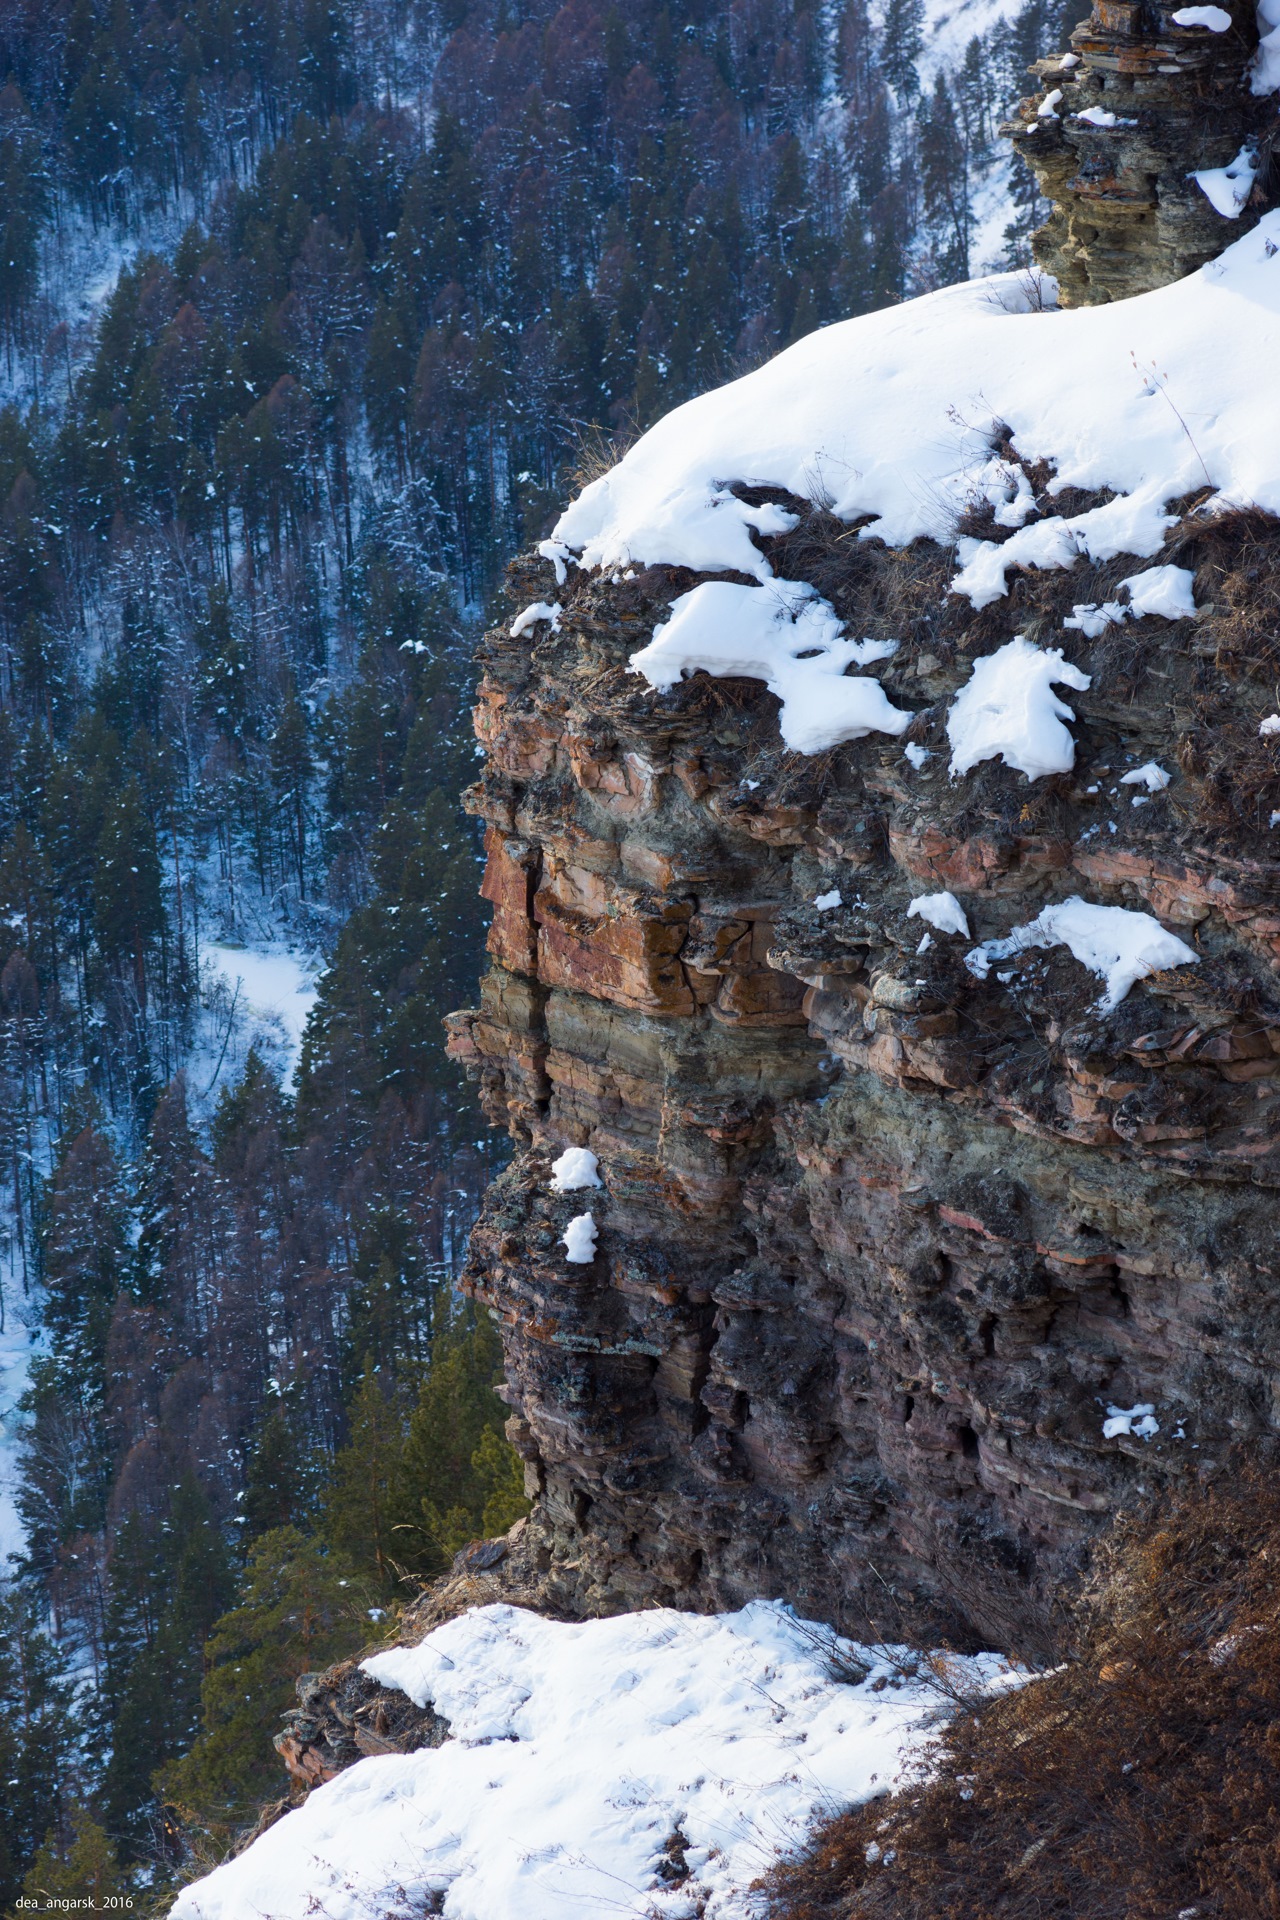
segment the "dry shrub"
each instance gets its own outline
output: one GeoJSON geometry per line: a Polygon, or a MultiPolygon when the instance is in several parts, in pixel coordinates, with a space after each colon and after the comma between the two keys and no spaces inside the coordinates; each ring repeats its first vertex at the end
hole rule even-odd
{"type": "Polygon", "coordinates": [[[1117,1526],[1090,1590],[1078,1605],[1078,1657],[1013,1694],[961,1713],[934,1745],[919,1778],[894,1800],[879,1800],[839,1816],[822,1829],[805,1855],[774,1870],[766,1885],[774,1920],[1100,1920],[1172,1920],[1193,1910],[1197,1920],[1273,1920],[1280,1915],[1280,1486],[1258,1473],[1210,1491],[1185,1494],[1161,1514],[1117,1526]]]}

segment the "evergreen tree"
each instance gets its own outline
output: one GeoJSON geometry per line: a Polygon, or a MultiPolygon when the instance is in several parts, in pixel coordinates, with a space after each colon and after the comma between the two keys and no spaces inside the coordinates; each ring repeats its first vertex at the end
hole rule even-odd
{"type": "Polygon", "coordinates": [[[147,1001],[148,960],[155,944],[167,930],[154,825],[146,813],[137,780],[130,780],[118,798],[109,805],[98,841],[93,886],[95,932],[100,953],[110,966],[128,966],[139,1008],[145,1013],[147,1001]]]}
{"type": "Polygon", "coordinates": [[[127,1209],[115,1153],[91,1097],[83,1126],[65,1133],[46,1197],[41,1254],[42,1275],[48,1293],[43,1320],[49,1333],[59,1385],[92,1400],[100,1399],[106,1339],[112,1307],[124,1279],[127,1209]]]}
{"type": "Polygon", "coordinates": [[[349,1441],[337,1454],[322,1496],[323,1535],[333,1548],[389,1592],[399,1576],[405,1545],[393,1532],[406,1430],[405,1407],[394,1386],[367,1360],[349,1414],[349,1441]]]}
{"type": "Polygon", "coordinates": [[[18,1892],[47,1831],[64,1827],[77,1783],[77,1734],[65,1659],[41,1626],[39,1597],[30,1581],[0,1584],[0,1787],[0,1904],[6,1911],[18,1892]]]}
{"type": "Polygon", "coordinates": [[[275,1397],[254,1433],[246,1462],[242,1515],[247,1537],[251,1539],[286,1526],[308,1527],[315,1518],[323,1461],[316,1446],[306,1444],[299,1431],[304,1415],[299,1395],[275,1397]]]}
{"type": "Polygon", "coordinates": [[[158,1807],[151,1780],[156,1768],[186,1750],[198,1725],[201,1651],[213,1625],[233,1597],[229,1557],[199,1486],[187,1475],[173,1489],[166,1514],[153,1520],[130,1514],[117,1533],[112,1553],[103,1696],[111,1750],[102,1792],[107,1827],[127,1859],[144,1855],[155,1843],[158,1807]]]}
{"type": "Polygon", "coordinates": [[[156,1783],[161,1794],[188,1820],[225,1839],[234,1828],[249,1822],[262,1802],[280,1789],[279,1763],[264,1732],[294,1701],[294,1684],[301,1674],[318,1670],[358,1649],[369,1636],[373,1591],[351,1563],[288,1524],[262,1535],[252,1546],[235,1605],[215,1622],[206,1645],[199,1734],[189,1753],[163,1767],[156,1783]]]}
{"type": "Polygon", "coordinates": [[[64,1832],[51,1828],[23,1880],[22,1893],[30,1911],[77,1911],[100,1915],[127,1910],[131,1883],[118,1864],[109,1836],[82,1806],[70,1812],[64,1832]]]}
{"type": "Polygon", "coordinates": [[[482,1533],[486,1512],[509,1525],[527,1505],[515,1490],[511,1451],[502,1434],[507,1412],[493,1388],[500,1371],[500,1347],[491,1323],[465,1308],[435,1338],[432,1363],[410,1419],[398,1476],[396,1539],[410,1570],[428,1577],[444,1570],[453,1554],[482,1533]]]}
{"type": "Polygon", "coordinates": [[[911,100],[920,90],[917,62],[923,49],[924,0],[886,0],[881,58],[881,67],[885,78],[900,100],[911,100]]]}

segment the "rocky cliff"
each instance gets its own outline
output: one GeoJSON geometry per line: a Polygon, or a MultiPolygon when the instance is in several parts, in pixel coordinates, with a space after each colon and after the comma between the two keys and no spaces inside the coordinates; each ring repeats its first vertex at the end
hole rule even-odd
{"type": "Polygon", "coordinates": [[[558,591],[566,603],[557,632],[488,636],[477,725],[488,763],[473,800],[489,823],[490,968],[479,1009],[456,1018],[453,1045],[520,1146],[476,1229],[466,1285],[504,1327],[513,1432],[557,1563],[571,1566],[584,1605],[725,1604],[762,1592],[851,1623],[884,1582],[997,1638],[1029,1631],[1097,1528],[1139,1489],[1273,1443],[1280,1331],[1274,1189],[1280,1174],[1280,877],[1265,824],[1280,798],[1278,741],[1257,734],[1273,676],[1276,534],[1258,515],[1179,522],[1167,553],[1195,571],[1200,617],[1111,627],[1076,654],[1093,683],[1077,697],[1077,770],[1033,784],[1003,765],[953,783],[941,728],[948,698],[1007,627],[1047,637],[1079,601],[1105,602],[1126,564],[1015,576],[1010,604],[978,613],[947,593],[948,555],[925,542],[893,553],[797,502],[801,526],[763,544],[779,576],[814,580],[855,630],[903,641],[881,677],[928,761],[870,738],[806,759],[781,749],[775,699],[754,681],[695,678],[656,698],[625,668],[691,577],[654,567],[625,580],[581,574],[556,590],[546,562],[513,569],[515,599],[558,591]],[[1154,976],[1104,1014],[1095,980],[1062,950],[1029,952],[980,981],[906,909],[913,895],[955,890],[983,934],[1003,932],[1064,892],[1149,910],[1195,943],[1201,963],[1154,976]],[[599,1155],[605,1191],[559,1196],[549,1190],[550,1159],[571,1142],[599,1155]],[[601,1233],[594,1263],[569,1265],[560,1235],[589,1198],[601,1233]],[[1103,1437],[1107,1407],[1156,1406],[1159,1435],[1103,1437]],[[1161,793],[1119,781],[1154,758],[1181,776],[1161,793]]]}
{"type": "MultiPolygon", "coordinates": [[[[512,614],[485,638],[476,726],[486,765],[470,799],[487,824],[490,964],[479,1006],[451,1018],[451,1046],[518,1149],[477,1224],[464,1284],[503,1329],[510,1422],[535,1509],[509,1537],[472,1548],[399,1628],[411,1640],[463,1608],[499,1599],[571,1617],[663,1601],[706,1610],[778,1595],[853,1632],[944,1632],[1041,1655],[1055,1646],[1057,1606],[1118,1511],[1167,1485],[1274,1459],[1280,1427],[1280,712],[1280,404],[1265,371],[1280,353],[1280,219],[1264,207],[1270,99],[1246,92],[1253,24],[1215,8],[1211,27],[1100,3],[1077,39],[1076,92],[1033,137],[1058,171],[1059,205],[1041,243],[1077,305],[1166,286],[1101,313],[1051,316],[1053,289],[1033,277],[948,293],[814,336],[747,380],[664,420],[509,573],[512,614]],[[1097,122],[1070,116],[1129,69],[1135,44],[1146,91],[1134,121],[1161,161],[1142,217],[1081,165],[1116,221],[1086,235],[1068,158],[1097,122]],[[1052,752],[1025,753],[1030,693],[998,750],[960,751],[956,715],[1013,651],[1038,674],[1052,752]],[[1255,127],[1249,200],[1223,214],[1176,163],[1171,113],[1206,167],[1255,127]],[[1045,931],[1070,906],[1118,918],[1149,945],[1129,970],[1045,931]],[[740,598],[669,673],[652,664],[708,585],[740,598]],[[558,1192],[552,1166],[567,1148],[589,1149],[603,1184],[558,1192]],[[1263,227],[1189,281],[1165,283],[1260,220],[1263,227]],[[589,1209],[595,1247],[566,1232],[589,1209]]],[[[279,1745],[298,1784],[329,1777],[358,1752],[410,1751],[439,1733],[347,1666],[307,1682],[279,1745]]]]}
{"type": "MultiPolygon", "coordinates": [[[[909,1616],[1004,1644],[1049,1645],[1054,1602],[1116,1510],[1164,1483],[1275,1447],[1280,1326],[1275,1188],[1280,1178],[1280,719],[1276,723],[1278,522],[1223,486],[1234,455],[1198,441],[1164,374],[1138,357],[1159,314],[1138,304],[1133,335],[1070,334],[1084,361],[1031,360],[1046,395],[1065,382],[1073,404],[1042,432],[1021,388],[1016,432],[983,386],[1000,486],[977,485],[946,535],[876,538],[866,472],[885,440],[833,386],[831,436],[864,450],[833,513],[825,485],[747,485],[752,470],[798,471],[773,445],[797,384],[725,401],[698,537],[721,557],[671,565],[691,545],[669,502],[691,498],[675,426],[613,498],[658,502],[637,537],[605,532],[609,499],[511,571],[514,624],[487,637],[476,726],[487,764],[471,799],[488,826],[489,969],[478,1008],[454,1017],[451,1045],[518,1146],[476,1229],[465,1285],[503,1327],[512,1433],[537,1504],[527,1538],[561,1604],[590,1611],[661,1600],[714,1608],[769,1594],[852,1628],[909,1616]],[[805,754],[784,747],[774,692],[715,663],[653,691],[630,664],[709,570],[722,581],[806,582],[853,634],[894,646],[871,671],[906,726],[805,754]],[[1013,636],[1068,652],[1075,754],[1043,778],[991,757],[957,777],[947,718],[975,666],[1013,636]],[[1157,920],[1184,959],[1106,996],[1074,952],[1007,935],[1074,896],[1157,920]],[[1072,437],[1082,474],[1134,404],[1124,377],[1177,416],[1166,451],[1109,484],[1081,488],[1033,443],[1072,437]],[[1006,941],[1003,965],[966,964],[969,942],[929,930],[911,902],[948,890],[979,941],[1006,941]],[[601,1191],[556,1193],[551,1162],[570,1144],[599,1157],[601,1191]],[[1180,603],[1143,613],[1133,554],[1178,572],[1180,603]],[[1144,533],[1117,486],[1149,499],[1164,458],[1171,511],[1144,533]],[[593,1259],[569,1260],[562,1235],[588,1202],[599,1234],[593,1259]],[[1078,381],[1091,352],[1118,399],[1078,381]],[[735,550],[719,532],[731,507],[749,533],[735,550]]],[[[1058,205],[1040,243],[1071,303],[1090,304],[1176,279],[1253,224],[1265,203],[1273,102],[1249,93],[1253,14],[1199,8],[1186,17],[1099,2],[1020,136],[1058,205]],[[1188,172],[1225,163],[1243,142],[1252,170],[1233,213],[1188,172]]],[[[949,345],[877,348],[850,341],[869,409],[899,363],[923,377],[949,345]]],[[[1235,320],[1208,307],[1205,340],[1181,361],[1193,425],[1226,421],[1194,387],[1235,320]]],[[[921,443],[909,393],[878,497],[886,501],[921,443]]],[[[1237,451],[1253,435],[1246,383],[1237,451]]]]}
{"type": "Polygon", "coordinates": [[[1251,68],[1258,42],[1258,18],[1251,0],[1234,0],[1232,7],[1185,7],[1098,0],[1089,19],[1073,31],[1069,53],[1036,63],[1040,91],[1020,103],[1019,116],[1004,127],[1054,209],[1036,240],[1036,258],[1056,277],[1064,305],[1093,304],[1143,292],[1188,274],[1222,251],[1225,215],[1248,226],[1270,202],[1275,124],[1274,102],[1251,91],[1251,68]],[[1213,200],[1195,176],[1201,172],[1221,172],[1213,200]]]}

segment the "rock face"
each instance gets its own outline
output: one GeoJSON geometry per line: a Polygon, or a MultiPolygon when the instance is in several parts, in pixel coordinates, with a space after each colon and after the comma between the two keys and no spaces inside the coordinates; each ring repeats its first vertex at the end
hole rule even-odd
{"type": "Polygon", "coordinates": [[[1019,104],[1019,117],[1004,127],[1055,208],[1034,242],[1036,259],[1058,278],[1062,305],[1085,305],[1126,297],[1179,279],[1205,263],[1250,227],[1270,202],[1271,156],[1276,124],[1275,101],[1251,95],[1248,70],[1258,39],[1254,5],[1242,0],[1217,10],[1217,25],[1229,14],[1226,28],[1177,22],[1180,7],[1097,0],[1091,17],[1071,35],[1071,53],[1036,63],[1042,90],[1019,104]],[[1241,211],[1230,219],[1216,209],[1192,175],[1198,170],[1225,168],[1250,144],[1257,154],[1257,173],[1251,194],[1243,182],[1241,211]]]}
{"type": "Polygon", "coordinates": [[[476,1227],[465,1285],[503,1327],[512,1438],[525,1459],[545,1561],[582,1611],[660,1601],[717,1608],[765,1594],[864,1632],[870,1618],[1043,1649],[1054,1599],[1102,1523],[1144,1489],[1274,1445],[1280,1377],[1280,874],[1268,820],[1280,803],[1280,737],[1260,734],[1276,672],[1266,602],[1280,541],[1260,515],[1180,523],[1162,558],[1196,570],[1197,620],[1135,619],[1070,648],[1093,685],[1076,696],[1076,771],[1031,782],[997,762],[950,781],[944,714],[972,662],[1015,631],[1057,645],[1073,602],[1108,600],[1133,560],[1013,577],[1010,599],[977,614],[948,592],[949,555],[926,542],[893,554],[808,507],[794,533],[762,541],[779,576],[812,580],[856,633],[902,642],[878,672],[926,759],[879,735],[803,760],[780,747],[776,699],[755,681],[693,679],[655,695],[626,666],[692,576],[666,567],[613,581],[526,558],[512,572],[513,604],[560,599],[560,626],[487,636],[477,726],[488,764],[472,800],[488,823],[491,963],[479,1007],[453,1017],[451,1045],[519,1146],[476,1227]],[[1062,949],[1022,953],[978,981],[962,962],[971,943],[907,915],[912,897],[944,888],[960,897],[976,940],[1002,935],[1069,894],[1150,913],[1194,946],[1199,962],[1153,976],[1103,1013],[1099,980],[1062,949]],[[571,1143],[599,1155],[603,1188],[553,1193],[550,1162],[571,1143]],[[561,1235],[588,1208],[600,1232],[593,1260],[569,1262],[561,1235]],[[1155,1436],[1102,1432],[1109,1408],[1154,1407],[1155,1436]],[[1155,759],[1174,779],[1155,795],[1121,776],[1155,759]]]}

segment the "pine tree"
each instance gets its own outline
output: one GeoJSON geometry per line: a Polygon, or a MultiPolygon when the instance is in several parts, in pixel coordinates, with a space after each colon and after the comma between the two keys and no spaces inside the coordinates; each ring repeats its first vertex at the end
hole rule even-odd
{"type": "Polygon", "coordinates": [[[920,82],[916,64],[923,49],[924,0],[886,0],[881,60],[884,77],[901,101],[910,101],[920,92],[920,82]]]}
{"type": "Polygon", "coordinates": [[[306,887],[307,821],[308,791],[313,768],[306,717],[295,696],[291,692],[269,743],[271,777],[283,825],[283,837],[289,852],[289,862],[296,874],[299,896],[305,896],[306,887]]]}
{"type": "Polygon", "coordinates": [[[396,1538],[410,1570],[428,1577],[444,1570],[453,1554],[482,1532],[487,1502],[493,1500],[494,1517],[504,1517],[514,1501],[510,1467],[503,1471],[501,1450],[508,1448],[502,1432],[507,1412],[493,1388],[500,1369],[500,1347],[491,1323],[466,1309],[436,1337],[431,1368],[423,1382],[409,1425],[398,1476],[396,1538]]]}
{"type": "Polygon", "coordinates": [[[41,1605],[33,1582],[0,1583],[0,1905],[8,1910],[49,1828],[63,1828],[77,1784],[77,1736],[65,1660],[40,1624],[41,1605]]]}
{"type": "Polygon", "coordinates": [[[309,1526],[315,1518],[322,1462],[318,1447],[306,1444],[299,1430],[306,1415],[300,1394],[274,1398],[254,1433],[246,1459],[244,1496],[241,1509],[246,1536],[251,1539],[288,1525],[309,1526]]]}
{"type": "Polygon", "coordinates": [[[22,1892],[32,1911],[79,1911],[101,1916],[125,1910],[129,1904],[130,1881],[120,1868],[108,1834],[82,1806],[70,1812],[63,1831],[51,1828],[22,1882],[22,1892]]]}
{"type": "Polygon", "coordinates": [[[383,1591],[390,1591],[399,1574],[405,1543],[393,1533],[395,1505],[399,1489],[405,1436],[405,1409],[393,1385],[367,1360],[349,1414],[349,1440],[337,1455],[322,1497],[323,1535],[332,1547],[377,1580],[383,1591]]]}
{"type": "Polygon", "coordinates": [[[350,1562],[288,1524],[260,1536],[250,1552],[234,1607],[215,1622],[205,1647],[200,1732],[189,1753],[164,1767],[157,1782],[160,1793],[188,1820],[223,1838],[250,1819],[266,1798],[279,1790],[280,1771],[265,1731],[293,1702],[295,1680],[357,1650],[369,1636],[373,1589],[350,1562]]]}
{"type": "Polygon", "coordinates": [[[41,1254],[42,1273],[48,1296],[44,1316],[60,1384],[91,1397],[100,1394],[106,1339],[112,1306],[125,1274],[126,1202],[113,1149],[91,1100],[84,1125],[64,1135],[46,1198],[41,1254]]]}
{"type": "Polygon", "coordinates": [[[107,1827],[127,1859],[146,1854],[159,1809],[151,1780],[156,1768],[186,1750],[198,1726],[201,1649],[214,1623],[233,1598],[228,1554],[201,1490],[188,1475],[172,1491],[167,1513],[156,1520],[130,1514],[119,1530],[113,1546],[103,1699],[108,1725],[111,1757],[104,1778],[103,1799],[107,1827]]]}
{"type": "Polygon", "coordinates": [[[153,947],[167,929],[154,824],[145,810],[138,782],[132,779],[108,809],[98,841],[93,882],[94,923],[99,950],[109,965],[128,965],[138,1006],[145,1013],[147,999],[148,960],[153,947]]]}

